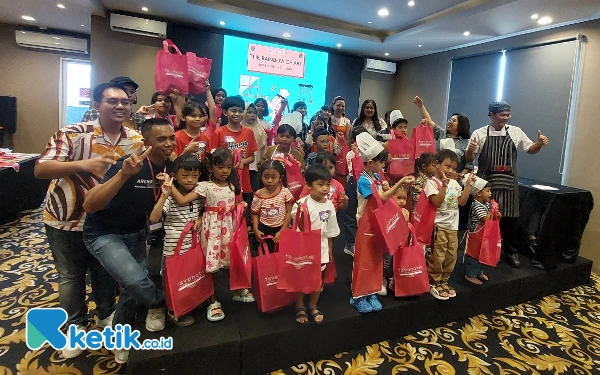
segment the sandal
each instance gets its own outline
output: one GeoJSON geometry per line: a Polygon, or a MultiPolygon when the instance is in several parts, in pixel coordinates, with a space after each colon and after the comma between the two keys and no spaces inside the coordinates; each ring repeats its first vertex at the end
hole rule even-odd
{"type": "Polygon", "coordinates": [[[445,283],[444,286],[445,290],[446,290],[449,297],[451,298],[456,297],[456,293],[455,288],[451,286],[447,283],[445,283]]]}
{"type": "Polygon", "coordinates": [[[217,301],[214,302],[208,306],[207,313],[207,320],[214,322],[222,320],[225,318],[225,314],[221,308],[221,304],[217,301]]]}
{"type": "Polygon", "coordinates": [[[296,308],[296,322],[303,325],[308,324],[309,321],[306,309],[303,307],[301,308],[296,308]]]}
{"type": "Polygon", "coordinates": [[[436,284],[438,285],[430,285],[430,294],[432,294],[436,299],[443,300],[448,300],[449,296],[447,290],[440,284],[436,284]]]}
{"type": "Polygon", "coordinates": [[[248,303],[256,302],[255,301],[255,299],[252,293],[247,289],[243,289],[240,295],[234,295],[233,297],[233,301],[248,303]]]}
{"type": "Polygon", "coordinates": [[[319,311],[317,306],[311,307],[309,305],[309,311],[311,316],[315,322],[317,324],[321,324],[323,321],[323,314],[319,311]],[[319,320],[316,318],[320,318],[320,320],[319,320]]]}

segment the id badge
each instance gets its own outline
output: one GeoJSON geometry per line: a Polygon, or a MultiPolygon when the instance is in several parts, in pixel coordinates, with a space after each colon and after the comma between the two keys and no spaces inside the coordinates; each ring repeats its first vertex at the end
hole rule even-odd
{"type": "Polygon", "coordinates": [[[146,215],[146,219],[147,231],[150,233],[159,231],[163,230],[164,226],[163,219],[156,223],[150,223],[148,216],[149,215],[146,215]]]}

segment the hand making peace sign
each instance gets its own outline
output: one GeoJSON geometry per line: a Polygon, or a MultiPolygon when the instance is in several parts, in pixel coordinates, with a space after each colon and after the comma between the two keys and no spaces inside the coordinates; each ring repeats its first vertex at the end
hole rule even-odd
{"type": "Polygon", "coordinates": [[[122,170],[123,175],[128,176],[132,176],[140,172],[143,166],[143,160],[147,158],[152,148],[150,145],[142,154],[143,146],[140,146],[136,152],[132,154],[128,158],[123,161],[122,170]]]}

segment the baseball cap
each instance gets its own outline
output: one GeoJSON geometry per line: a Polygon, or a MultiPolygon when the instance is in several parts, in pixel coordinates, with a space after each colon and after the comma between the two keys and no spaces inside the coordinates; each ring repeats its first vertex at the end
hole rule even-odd
{"type": "Polygon", "coordinates": [[[114,78],[109,81],[109,84],[117,86],[122,88],[126,85],[130,85],[134,87],[135,90],[137,90],[139,86],[129,77],[123,76],[119,76],[114,78]]]}

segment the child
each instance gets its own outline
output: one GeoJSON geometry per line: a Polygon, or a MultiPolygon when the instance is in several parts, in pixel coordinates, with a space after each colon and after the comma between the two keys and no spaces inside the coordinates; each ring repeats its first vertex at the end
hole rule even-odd
{"type": "Polygon", "coordinates": [[[334,151],[335,138],[329,135],[328,131],[324,129],[320,129],[313,132],[312,138],[314,143],[312,148],[313,152],[310,153],[306,159],[306,163],[309,168],[315,161],[318,152],[328,152],[333,153],[334,151]]]}
{"type": "Polygon", "coordinates": [[[424,188],[426,183],[431,177],[435,175],[436,171],[435,162],[435,154],[428,152],[423,152],[420,157],[415,160],[415,175],[416,179],[410,190],[412,205],[412,211],[414,212],[421,193],[424,188]]]}
{"type": "Polygon", "coordinates": [[[181,116],[180,125],[180,130],[175,132],[175,139],[176,143],[170,160],[175,160],[178,156],[182,156],[191,154],[196,155],[200,161],[204,158],[206,149],[209,145],[210,139],[204,134],[203,129],[208,119],[208,116],[205,109],[195,102],[191,101],[183,105],[181,116]]]}
{"type": "Polygon", "coordinates": [[[265,118],[269,116],[269,109],[267,101],[263,98],[258,98],[254,101],[254,105],[257,111],[257,122],[262,126],[265,131],[267,135],[267,141],[266,146],[269,146],[273,144],[273,129],[272,124],[266,121],[265,118]]]}
{"type": "MultiPolygon", "coordinates": [[[[336,213],[337,211],[346,209],[348,205],[348,197],[346,196],[344,187],[337,180],[333,179],[335,175],[336,160],[334,155],[329,152],[318,152],[315,160],[315,164],[322,164],[329,170],[332,178],[331,183],[330,190],[326,198],[331,201],[334,205],[336,213]]],[[[309,195],[310,191],[309,187],[305,185],[299,197],[302,198],[309,195]]]]}
{"type": "MultiPolygon", "coordinates": [[[[172,182],[176,182],[178,186],[178,190],[183,194],[187,194],[193,190],[197,186],[200,175],[201,164],[198,158],[194,155],[183,155],[175,159],[172,175],[172,180],[167,176],[161,187],[162,193],[149,217],[149,222],[153,224],[161,222],[164,213],[164,231],[165,231],[162,262],[162,267],[163,285],[166,276],[165,261],[166,257],[174,255],[175,248],[182,232],[184,228],[189,222],[198,220],[201,204],[199,199],[194,200],[188,204],[180,204],[176,203],[171,195],[171,186],[172,182]]],[[[172,311],[168,311],[168,315],[177,326],[183,327],[188,326],[194,323],[194,319],[192,315],[187,315],[180,317],[175,317],[172,311]]],[[[184,254],[192,246],[191,236],[184,238],[180,254],[184,254]]]]}
{"type": "Polygon", "coordinates": [[[237,149],[242,149],[242,158],[241,163],[233,166],[236,169],[242,170],[241,188],[243,193],[252,193],[252,188],[250,182],[249,166],[255,159],[255,154],[258,150],[258,148],[254,134],[252,130],[246,127],[242,126],[242,122],[245,110],[245,101],[239,96],[232,96],[225,99],[222,106],[223,113],[227,118],[228,124],[217,129],[211,138],[209,151],[216,148],[224,148],[229,149],[232,153],[237,149]]]}
{"type": "MultiPolygon", "coordinates": [[[[222,106],[224,102],[227,97],[227,93],[225,89],[221,88],[216,89],[211,91],[211,95],[214,99],[215,105],[215,112],[218,125],[222,126],[226,125],[227,121],[227,117],[223,115],[223,111],[222,106]]],[[[208,100],[206,105],[209,105],[208,100]]],[[[207,92],[208,94],[208,89],[207,92]]]]}
{"type": "MultiPolygon", "coordinates": [[[[233,221],[233,214],[236,208],[236,201],[235,197],[239,194],[241,189],[237,177],[237,173],[232,173],[233,165],[233,157],[227,148],[216,148],[207,153],[203,166],[204,172],[210,176],[209,181],[202,181],[190,192],[184,196],[176,188],[172,188],[172,194],[177,204],[186,205],[201,197],[206,199],[206,205],[201,224],[200,235],[200,243],[206,255],[206,272],[215,273],[221,269],[229,267],[229,251],[234,230],[233,221]]],[[[225,316],[220,304],[213,293],[207,312],[207,320],[212,321],[222,320],[225,316]]],[[[250,303],[255,301],[253,295],[246,289],[234,291],[233,301],[250,303]]]]}
{"type": "MultiPolygon", "coordinates": [[[[487,182],[481,190],[477,190],[473,186],[472,191],[474,198],[470,211],[468,226],[468,230],[470,234],[483,230],[483,226],[487,220],[492,220],[491,204],[492,196],[491,183],[487,182]]],[[[483,264],[479,263],[477,258],[476,258],[466,250],[464,259],[465,267],[465,279],[474,284],[478,285],[482,285],[482,280],[486,281],[490,279],[483,273],[483,264]]],[[[494,219],[499,219],[500,213],[498,213],[494,219]]]]}
{"type": "Polygon", "coordinates": [[[383,201],[389,200],[402,185],[414,182],[414,176],[405,176],[391,187],[376,173],[382,170],[387,160],[388,154],[384,147],[368,133],[361,133],[356,137],[358,148],[364,163],[364,170],[357,182],[358,198],[357,218],[358,228],[356,235],[356,245],[352,279],[352,297],[349,303],[362,313],[382,310],[382,304],[378,301],[376,293],[382,291],[383,258],[386,251],[381,239],[381,231],[378,226],[373,211],[378,208],[378,203],[372,196],[372,184],[378,180],[377,192],[383,201]]]}
{"type": "Polygon", "coordinates": [[[309,130],[308,134],[306,138],[306,142],[305,142],[307,146],[311,147],[311,152],[314,152],[316,150],[316,146],[314,144],[313,136],[314,132],[319,130],[321,129],[325,129],[325,123],[322,117],[315,115],[311,120],[311,126],[309,130]]]}
{"type": "Polygon", "coordinates": [[[291,220],[291,214],[294,198],[289,190],[285,187],[286,183],[285,177],[286,171],[283,165],[280,161],[269,160],[261,164],[259,172],[262,187],[255,192],[251,207],[253,228],[255,237],[258,242],[266,241],[270,253],[275,252],[275,243],[278,243],[281,230],[289,227],[291,220]],[[265,240],[264,236],[271,236],[274,238],[265,240]]]}
{"type": "Polygon", "coordinates": [[[283,161],[290,154],[299,162],[302,170],[305,169],[304,159],[302,153],[297,149],[292,147],[293,144],[296,138],[296,133],[293,127],[287,124],[283,124],[277,128],[276,139],[276,145],[267,147],[264,152],[261,159],[261,164],[268,160],[278,160],[283,161]]]}
{"type": "MultiPolygon", "coordinates": [[[[322,164],[315,164],[307,169],[305,175],[306,184],[310,192],[309,195],[299,200],[297,205],[293,205],[292,216],[294,216],[299,206],[303,204],[307,204],[311,225],[311,230],[321,230],[321,262],[323,271],[332,256],[332,238],[337,237],[340,232],[337,220],[335,209],[332,202],[327,199],[330,190],[331,178],[330,171],[322,164]]],[[[311,292],[309,301],[308,310],[315,323],[320,324],[323,320],[323,315],[318,309],[317,304],[321,291],[311,292]]],[[[307,324],[308,320],[307,311],[304,302],[304,294],[296,293],[296,321],[301,324],[307,324]]],[[[298,231],[303,229],[299,222],[298,231]]]]}
{"type": "Polygon", "coordinates": [[[410,215],[409,211],[405,208],[407,203],[407,190],[403,187],[405,186],[401,186],[396,192],[394,195],[394,198],[399,207],[401,207],[404,217],[408,224],[409,220],[410,215]]]}
{"type": "Polygon", "coordinates": [[[425,184],[425,192],[429,200],[437,209],[434,224],[432,251],[429,257],[428,271],[431,285],[430,292],[436,299],[446,300],[457,295],[454,288],[447,283],[456,263],[458,243],[457,237],[459,218],[459,205],[463,205],[467,202],[475,176],[471,175],[463,189],[456,180],[449,178],[455,171],[458,161],[458,157],[453,151],[445,149],[440,151],[437,155],[435,164],[437,173],[425,184]]]}
{"type": "MultiPolygon", "coordinates": [[[[405,208],[408,199],[407,189],[402,185],[396,192],[393,196],[395,201],[402,210],[403,215],[407,223],[409,222],[410,215],[409,211],[405,208]]],[[[384,277],[389,280],[388,285],[390,290],[394,290],[393,284],[392,257],[387,251],[384,255],[384,277]]],[[[385,295],[387,295],[387,288],[385,291],[385,295]]],[[[377,293],[380,295],[382,293],[377,293]]],[[[409,239],[410,242],[410,236],[409,239]]]]}

